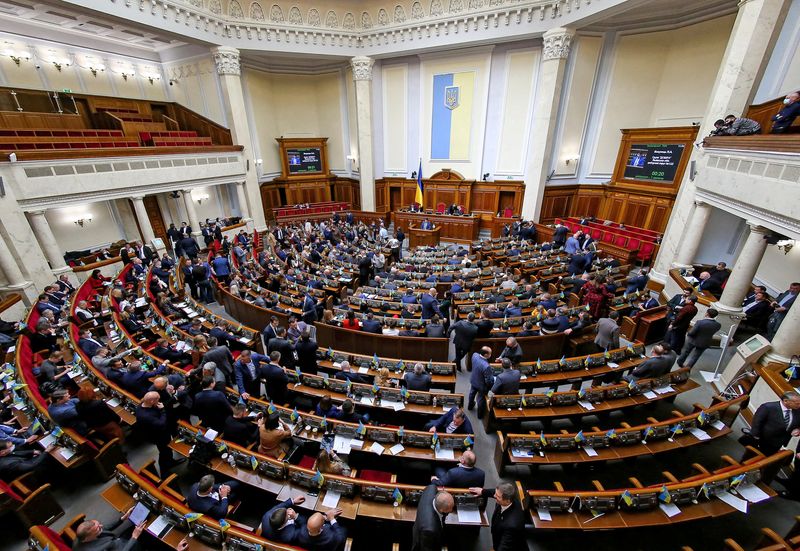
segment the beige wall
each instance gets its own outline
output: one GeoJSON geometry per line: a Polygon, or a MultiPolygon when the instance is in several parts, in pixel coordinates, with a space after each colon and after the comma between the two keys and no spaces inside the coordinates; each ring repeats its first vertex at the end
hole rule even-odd
{"type": "Polygon", "coordinates": [[[45,214],[47,220],[54,234],[62,252],[95,248],[124,238],[112,216],[109,206],[107,202],[97,202],[61,208],[48,209],[45,214]],[[83,218],[86,213],[91,214],[92,222],[86,222],[82,228],[73,222],[77,218],[83,218]]]}
{"type": "Polygon", "coordinates": [[[565,99],[566,105],[559,141],[554,149],[555,173],[561,176],[570,176],[575,175],[578,164],[573,161],[566,163],[567,158],[573,159],[580,156],[583,135],[590,103],[599,58],[602,46],[602,37],[578,36],[575,41],[573,52],[574,56],[570,82],[565,99]]]}
{"type": "Polygon", "coordinates": [[[226,124],[222,100],[218,86],[218,77],[213,60],[210,55],[180,61],[175,63],[169,63],[165,65],[165,73],[167,80],[173,79],[173,85],[169,87],[169,92],[175,101],[220,124],[226,124]]]}
{"type": "Polygon", "coordinates": [[[622,36],[617,39],[611,86],[602,120],[598,145],[591,172],[600,175],[612,173],[619,145],[621,128],[687,125],[702,118],[734,20],[734,15],[721,18],[682,28],[663,32],[622,36]]]}
{"type": "Polygon", "coordinates": [[[408,131],[407,100],[408,87],[407,83],[408,67],[405,63],[400,65],[386,66],[382,68],[383,114],[383,126],[384,172],[408,172],[407,161],[407,135],[408,131]]]}
{"type": "Polygon", "coordinates": [[[327,151],[330,170],[344,170],[346,166],[342,143],[343,129],[340,72],[311,75],[303,75],[268,73],[246,68],[244,81],[252,108],[251,118],[254,123],[258,150],[263,161],[263,171],[268,173],[281,171],[276,137],[328,137],[327,151]]]}
{"type": "Polygon", "coordinates": [[[775,292],[779,293],[785,291],[790,283],[800,280],[800,245],[796,245],[786,254],[779,250],[777,246],[768,246],[765,253],[756,275],[756,279],[775,292]]]}
{"type": "Polygon", "coordinates": [[[524,170],[527,142],[536,86],[536,77],[539,66],[540,52],[537,48],[517,51],[509,51],[506,55],[506,85],[505,96],[502,106],[502,121],[495,175],[522,174],[524,170]]]}

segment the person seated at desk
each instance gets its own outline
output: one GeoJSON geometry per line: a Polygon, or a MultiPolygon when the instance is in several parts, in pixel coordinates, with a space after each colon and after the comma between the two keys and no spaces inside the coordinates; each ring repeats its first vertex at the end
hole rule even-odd
{"type": "Polygon", "coordinates": [[[473,434],[472,426],[463,408],[454,406],[446,413],[435,420],[428,422],[424,427],[430,432],[439,432],[449,434],[473,434]]]}
{"type": "Polygon", "coordinates": [[[249,415],[245,404],[239,403],[233,406],[233,414],[225,420],[223,428],[223,433],[225,440],[239,445],[243,447],[248,447],[257,440],[259,429],[257,425],[249,415]]]}
{"type": "Polygon", "coordinates": [[[326,394],[321,398],[316,407],[314,413],[316,416],[323,417],[327,417],[333,419],[337,419],[341,417],[342,411],[336,406],[332,402],[331,396],[326,394]]]}
{"type": "Polygon", "coordinates": [[[800,115],[800,91],[796,91],[788,94],[783,101],[784,105],[777,114],[772,117],[773,124],[771,129],[771,133],[776,134],[787,132],[792,125],[797,116],[800,115]]]}
{"type": "Polygon", "coordinates": [[[275,505],[263,515],[261,523],[261,535],[268,540],[286,544],[292,544],[297,541],[299,532],[305,529],[306,518],[296,512],[292,506],[302,504],[305,500],[304,496],[299,495],[275,505]]]}
{"type": "Polygon", "coordinates": [[[413,371],[406,371],[403,375],[402,381],[403,380],[408,391],[411,390],[428,392],[431,387],[432,379],[431,375],[427,373],[424,364],[419,362],[414,365],[413,371]]]}
{"type": "Polygon", "coordinates": [[[367,380],[359,374],[353,371],[349,362],[350,361],[342,361],[340,365],[340,371],[334,375],[334,378],[342,380],[349,380],[353,383],[359,383],[366,384],[367,380]]]}
{"type": "Polygon", "coordinates": [[[503,317],[518,317],[522,316],[522,309],[520,305],[520,300],[515,296],[513,296],[503,312],[503,317]]]}
{"type": "Polygon", "coordinates": [[[643,311],[658,307],[660,305],[657,298],[651,295],[647,297],[643,297],[641,301],[637,306],[637,307],[640,312],[643,311]]]}
{"type": "Polygon", "coordinates": [[[425,218],[420,225],[420,229],[425,230],[431,230],[435,228],[435,225],[431,223],[429,219],[425,218]]]}
{"type": "Polygon", "coordinates": [[[417,319],[417,313],[416,315],[417,310],[414,304],[407,303],[405,307],[406,308],[402,310],[400,318],[405,319],[417,319]]]}
{"type": "Polygon", "coordinates": [[[704,270],[699,276],[699,281],[697,287],[697,291],[707,291],[716,297],[720,296],[722,292],[722,289],[717,279],[712,278],[710,273],[704,270]]]}
{"type": "Polygon", "coordinates": [[[653,347],[650,357],[638,365],[628,374],[622,377],[625,381],[634,383],[640,379],[657,377],[669,373],[675,360],[674,355],[666,353],[664,346],[658,344],[653,347]]]}
{"type": "Polygon", "coordinates": [[[467,450],[462,453],[457,466],[447,470],[438,466],[435,475],[431,477],[431,483],[435,484],[440,487],[455,488],[468,488],[478,486],[483,486],[485,479],[485,472],[481,469],[475,466],[476,462],[476,455],[472,450],[467,450]]]}
{"type": "Polygon", "coordinates": [[[631,294],[635,292],[640,292],[644,290],[649,280],[649,270],[647,267],[643,267],[638,274],[632,275],[625,280],[626,288],[625,294],[631,294]]]}
{"type": "Polygon", "coordinates": [[[367,424],[369,421],[369,414],[359,414],[355,412],[354,403],[351,399],[348,398],[342,403],[339,420],[351,423],[360,423],[367,424]]]}
{"type": "Polygon", "coordinates": [[[357,330],[361,330],[361,326],[360,322],[356,319],[354,311],[350,310],[347,314],[346,318],[342,322],[342,327],[346,329],[357,330]]]}
{"type": "MultiPolygon", "coordinates": [[[[76,537],[72,547],[72,551],[132,551],[139,548],[138,543],[138,538],[144,530],[147,523],[143,522],[139,525],[134,527],[129,538],[116,535],[119,529],[128,519],[134,508],[132,506],[118,521],[107,527],[97,520],[86,520],[79,524],[75,532],[76,537]]],[[[177,546],[177,551],[185,551],[189,548],[188,540],[184,537],[177,546]]]]}
{"type": "Polygon", "coordinates": [[[351,470],[347,463],[340,459],[338,455],[332,450],[330,452],[325,449],[321,449],[317,455],[316,464],[316,469],[321,473],[338,475],[347,477],[350,476],[351,470]]]}
{"type": "Polygon", "coordinates": [[[177,364],[184,367],[192,363],[191,355],[185,352],[180,352],[164,338],[159,338],[156,342],[156,346],[152,349],[151,353],[160,359],[160,360],[177,364]]]}
{"type": "Polygon", "coordinates": [[[397,327],[397,321],[393,318],[385,318],[384,322],[385,324],[382,329],[382,334],[389,336],[399,336],[399,330],[397,327]]]}
{"type": "Polygon", "coordinates": [[[69,381],[67,374],[70,370],[72,366],[64,366],[63,353],[61,349],[56,349],[49,352],[49,354],[39,367],[39,372],[37,378],[40,385],[46,382],[59,384],[62,387],[67,385],[69,381]]]}
{"type": "Polygon", "coordinates": [[[502,367],[502,371],[495,377],[493,386],[490,388],[493,395],[499,395],[517,394],[519,390],[521,375],[521,371],[512,368],[512,362],[507,358],[500,359],[502,367]]]}
{"type": "Polygon", "coordinates": [[[506,358],[514,365],[518,365],[522,361],[523,353],[520,345],[514,337],[508,337],[506,341],[506,345],[504,349],[495,361],[499,361],[506,358]]]}
{"type": "Polygon", "coordinates": [[[534,323],[528,319],[523,325],[521,331],[517,333],[517,337],[539,336],[540,332],[534,329],[534,323]]]}
{"type": "Polygon", "coordinates": [[[362,323],[362,331],[369,333],[378,334],[382,334],[382,327],[379,321],[374,319],[374,315],[372,312],[368,312],[365,318],[362,323]]]}
{"type": "Polygon", "coordinates": [[[413,289],[408,288],[405,293],[401,298],[401,303],[406,304],[417,304],[417,298],[415,294],[413,289]]]}
{"type": "Polygon", "coordinates": [[[206,515],[217,520],[225,518],[228,514],[229,504],[236,500],[235,496],[239,486],[238,481],[232,481],[222,484],[215,484],[215,479],[213,475],[209,474],[202,477],[199,482],[192,485],[186,498],[187,505],[194,512],[206,515]]]}
{"type": "Polygon", "coordinates": [[[337,522],[336,517],[342,513],[342,509],[333,509],[323,513],[315,513],[310,516],[305,526],[299,530],[296,545],[308,550],[309,551],[341,551],[345,544],[347,537],[347,532],[345,528],[337,522]]]}
{"type": "Polygon", "coordinates": [[[259,429],[259,441],[258,452],[274,458],[278,458],[283,454],[289,451],[291,446],[292,434],[290,427],[282,420],[277,412],[261,417],[257,421],[259,429]]]}
{"type": "Polygon", "coordinates": [[[427,337],[437,338],[441,338],[445,336],[445,329],[438,315],[434,315],[431,319],[429,323],[425,326],[425,330],[424,335],[427,337]]]}
{"type": "Polygon", "coordinates": [[[155,375],[160,375],[165,371],[165,367],[162,363],[155,371],[143,371],[141,361],[137,359],[133,359],[129,362],[127,372],[122,375],[119,384],[123,389],[141,399],[147,392],[151,384],[149,379],[155,375]]]}

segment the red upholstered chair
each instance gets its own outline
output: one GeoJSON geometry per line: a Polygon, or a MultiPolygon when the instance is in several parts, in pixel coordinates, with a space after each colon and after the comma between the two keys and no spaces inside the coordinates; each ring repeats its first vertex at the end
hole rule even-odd
{"type": "Polygon", "coordinates": [[[0,482],[0,501],[2,501],[2,510],[13,510],[20,522],[27,528],[38,524],[49,524],[64,515],[63,509],[50,492],[50,484],[39,484],[34,481],[32,472],[18,478],[10,483],[0,482]]]}
{"type": "Polygon", "coordinates": [[[312,470],[315,468],[316,458],[312,456],[304,455],[298,464],[298,466],[307,469],[312,470]]]}
{"type": "Polygon", "coordinates": [[[616,235],[614,238],[613,244],[620,247],[626,247],[627,245],[628,237],[624,235],[616,235]]]}
{"type": "Polygon", "coordinates": [[[651,261],[656,245],[651,242],[644,242],[641,247],[637,256],[637,261],[643,264],[647,263],[648,265],[651,261]]]}
{"type": "Polygon", "coordinates": [[[437,204],[436,211],[437,214],[443,214],[445,211],[446,206],[445,203],[441,202],[437,204]]]}
{"type": "Polygon", "coordinates": [[[627,245],[628,249],[632,251],[640,249],[641,245],[641,240],[637,237],[631,237],[628,239],[628,243],[627,245]]]}
{"type": "Polygon", "coordinates": [[[503,212],[503,217],[509,218],[513,216],[513,210],[510,208],[505,208],[503,212]]]}
{"type": "Polygon", "coordinates": [[[612,232],[604,232],[601,236],[601,241],[604,242],[609,243],[613,243],[614,237],[614,233],[612,232]]]}
{"type": "Polygon", "coordinates": [[[599,240],[602,234],[602,230],[598,228],[591,228],[589,229],[591,237],[596,240],[599,240]]]}
{"type": "Polygon", "coordinates": [[[384,483],[391,483],[396,482],[396,475],[388,472],[376,470],[366,469],[362,469],[359,474],[359,479],[364,480],[375,482],[384,483]]]}

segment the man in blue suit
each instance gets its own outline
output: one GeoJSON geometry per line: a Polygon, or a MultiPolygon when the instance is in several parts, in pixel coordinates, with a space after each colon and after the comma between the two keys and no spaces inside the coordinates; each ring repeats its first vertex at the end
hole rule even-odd
{"type": "Polygon", "coordinates": [[[468,409],[472,410],[477,398],[477,415],[480,420],[486,412],[486,395],[493,385],[494,377],[489,362],[492,351],[490,347],[484,345],[479,352],[473,353],[471,360],[472,370],[470,378],[470,390],[468,398],[468,409]]]}
{"type": "Polygon", "coordinates": [[[293,544],[297,542],[298,536],[301,531],[305,530],[306,522],[306,518],[298,514],[292,506],[302,504],[305,500],[304,496],[299,495],[275,505],[263,515],[261,524],[262,532],[262,536],[269,540],[287,544],[293,544]]]}
{"type": "Polygon", "coordinates": [[[437,419],[426,424],[425,427],[429,432],[438,432],[450,434],[473,434],[472,426],[463,409],[459,407],[452,407],[449,411],[437,419]]]}
{"type": "Polygon", "coordinates": [[[436,297],[437,293],[436,288],[432,287],[427,293],[421,295],[422,310],[421,319],[430,319],[435,315],[441,315],[439,308],[440,304],[436,297]]]}
{"type": "Polygon", "coordinates": [[[649,276],[648,274],[649,270],[647,267],[643,267],[640,271],[638,275],[633,275],[626,280],[626,294],[630,294],[635,292],[639,292],[644,290],[649,280],[649,276]]]}
{"type": "Polygon", "coordinates": [[[504,311],[504,317],[518,317],[522,316],[522,310],[519,303],[519,299],[515,296],[514,296],[506,307],[504,311]]]}
{"type": "Polygon", "coordinates": [[[216,382],[212,376],[205,376],[202,382],[203,390],[197,393],[195,396],[193,407],[193,413],[198,416],[205,427],[209,427],[219,432],[223,432],[226,420],[233,415],[233,410],[224,393],[215,389],[216,382]]]}
{"type": "Polygon", "coordinates": [[[323,513],[316,513],[311,516],[303,529],[298,530],[298,537],[295,543],[299,546],[310,551],[339,551],[343,548],[347,538],[347,533],[345,528],[337,522],[336,517],[342,513],[342,509],[333,509],[323,513]]]}
{"type": "Polygon", "coordinates": [[[163,364],[154,372],[146,372],[141,370],[141,361],[134,360],[129,363],[127,372],[123,374],[120,381],[120,385],[126,390],[138,398],[142,398],[149,390],[151,383],[149,379],[155,375],[159,375],[164,372],[165,368],[163,364]]]}
{"type": "Polygon", "coordinates": [[[228,513],[229,503],[235,500],[234,494],[238,488],[238,482],[234,481],[223,484],[215,484],[215,480],[214,476],[209,474],[202,477],[199,482],[192,485],[186,499],[189,507],[192,511],[206,515],[217,520],[225,518],[228,513]]]}
{"type": "Polygon", "coordinates": [[[462,453],[458,465],[448,470],[441,468],[436,468],[436,475],[431,478],[431,482],[439,486],[450,488],[468,488],[482,485],[485,480],[485,472],[479,468],[475,467],[476,459],[474,452],[470,450],[467,450],[462,453]]]}
{"type": "Polygon", "coordinates": [[[433,226],[431,222],[427,219],[425,219],[421,224],[420,228],[424,230],[429,230],[433,229],[433,226]]]}
{"type": "Polygon", "coordinates": [[[579,242],[580,232],[575,232],[572,236],[567,239],[565,244],[564,249],[567,254],[574,254],[578,252],[580,248],[579,242]]]}
{"type": "Polygon", "coordinates": [[[374,319],[374,314],[370,311],[362,322],[362,331],[370,333],[378,334],[382,334],[382,328],[380,322],[374,319]]]}
{"type": "Polygon", "coordinates": [[[401,297],[401,302],[404,304],[417,304],[417,299],[414,293],[413,289],[410,288],[406,290],[406,294],[401,297]]]}
{"type": "Polygon", "coordinates": [[[261,393],[262,363],[269,363],[269,358],[261,354],[245,349],[240,354],[238,359],[234,364],[234,370],[237,387],[239,392],[243,399],[247,400],[252,396],[257,397],[261,397],[261,393]]]}

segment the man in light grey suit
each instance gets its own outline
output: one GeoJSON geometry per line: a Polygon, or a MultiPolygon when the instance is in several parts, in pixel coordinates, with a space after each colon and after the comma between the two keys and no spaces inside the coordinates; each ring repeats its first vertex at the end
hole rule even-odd
{"type": "Polygon", "coordinates": [[[715,320],[718,314],[717,310],[713,308],[708,308],[705,318],[697,322],[687,334],[687,340],[677,361],[680,367],[693,367],[702,354],[713,343],[713,336],[721,329],[721,324],[715,320]]]}
{"type": "Polygon", "coordinates": [[[620,328],[617,323],[619,316],[618,312],[612,310],[607,318],[600,318],[597,322],[597,333],[594,342],[600,351],[604,351],[610,349],[619,348],[619,334],[620,328]]]}

